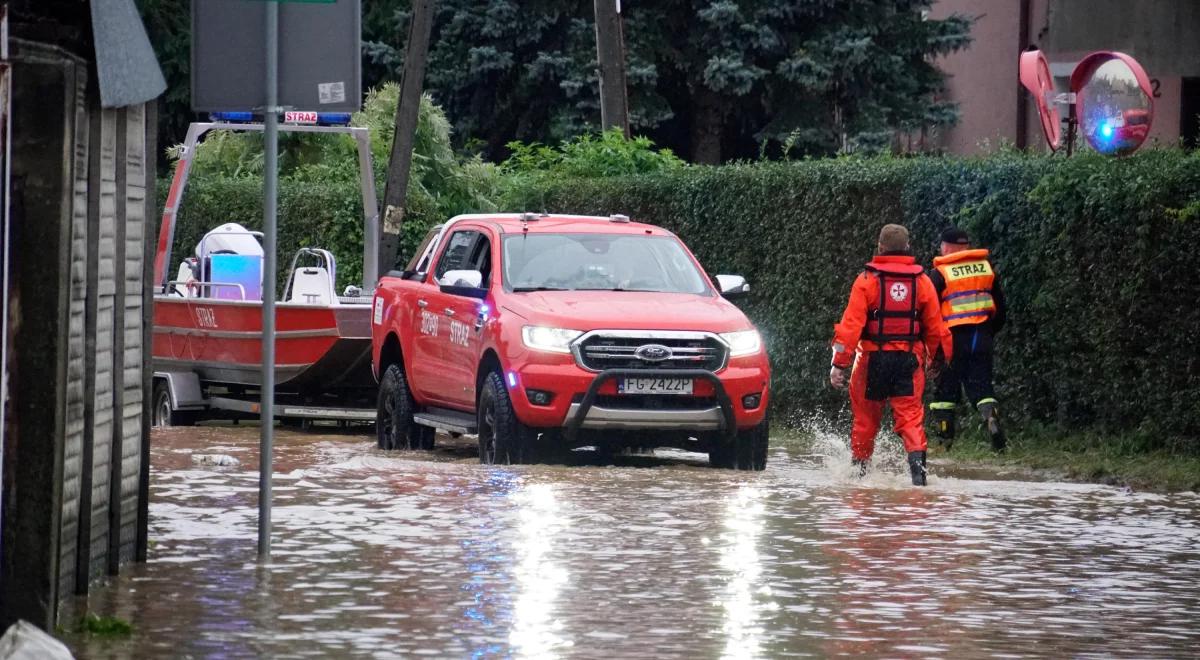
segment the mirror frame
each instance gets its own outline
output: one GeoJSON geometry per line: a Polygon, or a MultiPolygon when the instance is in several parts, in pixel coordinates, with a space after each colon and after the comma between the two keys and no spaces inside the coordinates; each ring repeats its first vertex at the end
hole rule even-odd
{"type": "Polygon", "coordinates": [[[448,285],[444,286],[439,286],[439,290],[443,293],[456,296],[476,299],[481,300],[485,300],[488,295],[488,289],[464,286],[453,286],[448,285]]]}
{"type": "Polygon", "coordinates": [[[1062,145],[1062,121],[1057,105],[1054,100],[1055,90],[1054,82],[1047,59],[1042,51],[1034,50],[1021,53],[1019,63],[1019,78],[1022,85],[1032,95],[1039,113],[1044,136],[1051,151],[1057,151],[1062,145]]]}

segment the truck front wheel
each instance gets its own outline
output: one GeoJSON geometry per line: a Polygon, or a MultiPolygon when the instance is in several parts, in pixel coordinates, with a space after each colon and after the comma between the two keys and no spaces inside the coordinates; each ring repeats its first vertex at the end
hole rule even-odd
{"type": "Polygon", "coordinates": [[[763,471],[766,466],[769,441],[769,415],[757,425],[749,429],[738,431],[734,440],[730,442],[715,437],[709,452],[710,464],[714,467],[750,471],[763,471]]]}
{"type": "Polygon", "coordinates": [[[399,364],[392,364],[387,367],[380,381],[376,426],[378,447],[385,450],[406,449],[432,449],[434,440],[434,431],[413,422],[413,415],[416,409],[404,372],[399,364]]]}
{"type": "Polygon", "coordinates": [[[500,374],[492,371],[486,378],[480,395],[477,416],[479,451],[480,462],[484,464],[520,464],[532,461],[533,431],[517,419],[508,391],[500,374]]]}

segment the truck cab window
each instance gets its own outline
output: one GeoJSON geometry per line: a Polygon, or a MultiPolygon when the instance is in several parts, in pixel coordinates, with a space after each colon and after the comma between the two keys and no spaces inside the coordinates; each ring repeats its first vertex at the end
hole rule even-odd
{"type": "Polygon", "coordinates": [[[436,239],[441,229],[440,225],[431,229],[426,235],[419,246],[414,252],[409,262],[405,267],[405,271],[413,273],[420,272],[426,272],[432,259],[431,245],[436,239]]]}

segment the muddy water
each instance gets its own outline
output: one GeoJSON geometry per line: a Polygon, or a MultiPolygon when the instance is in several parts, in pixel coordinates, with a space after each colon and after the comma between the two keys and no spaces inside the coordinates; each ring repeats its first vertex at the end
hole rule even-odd
{"type": "Polygon", "coordinates": [[[364,436],[279,433],[277,440],[273,559],[267,566],[256,565],[257,430],[237,427],[168,430],[154,435],[150,561],[92,593],[90,608],[132,621],[136,633],[124,641],[68,636],[72,648],[82,657],[404,656],[743,657],[858,655],[974,657],[999,655],[1179,657],[1200,649],[1200,497],[1138,494],[1097,486],[956,478],[935,472],[928,489],[913,489],[886,465],[862,482],[849,478],[837,440],[818,456],[779,446],[762,475],[710,470],[699,455],[672,453],[618,459],[616,466],[588,464],[507,468],[479,466],[468,444],[431,452],[380,452],[364,436]],[[200,454],[232,456],[238,465],[214,465],[200,454]]]}

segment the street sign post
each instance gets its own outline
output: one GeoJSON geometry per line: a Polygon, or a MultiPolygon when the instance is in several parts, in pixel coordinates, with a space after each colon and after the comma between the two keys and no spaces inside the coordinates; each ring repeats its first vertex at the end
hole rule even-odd
{"type": "Polygon", "coordinates": [[[278,114],[287,110],[294,120],[317,122],[316,111],[356,111],[361,103],[360,51],[361,29],[361,0],[192,0],[192,108],[199,112],[258,110],[264,114],[264,182],[262,316],[258,554],[261,561],[270,558],[273,454],[277,258],[278,114]],[[281,44],[281,32],[288,36],[281,44]]]}

